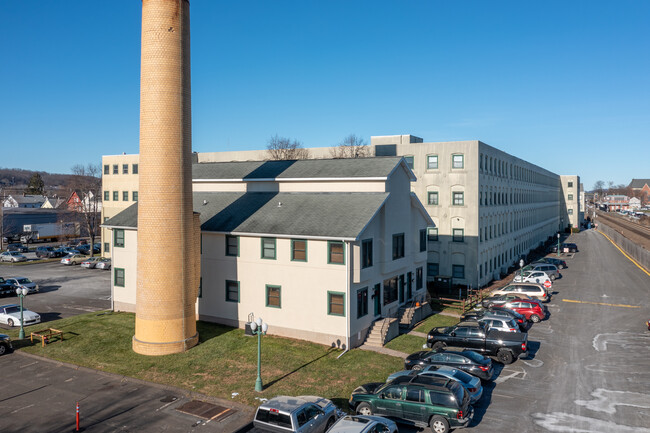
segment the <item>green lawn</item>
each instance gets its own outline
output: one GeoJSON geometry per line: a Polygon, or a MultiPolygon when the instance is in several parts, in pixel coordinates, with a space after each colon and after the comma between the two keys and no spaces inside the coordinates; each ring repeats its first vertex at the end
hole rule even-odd
{"type": "Polygon", "coordinates": [[[407,334],[403,334],[395,338],[388,342],[385,346],[390,349],[400,351],[409,354],[422,350],[427,350],[422,348],[424,343],[426,342],[425,338],[407,334]]]}
{"type": "Polygon", "coordinates": [[[450,326],[454,325],[459,322],[459,318],[455,317],[438,314],[434,314],[423,321],[420,325],[415,328],[415,331],[427,333],[434,327],[441,327],[450,326]]]}
{"type": "MultiPolygon", "coordinates": [[[[279,394],[297,395],[312,394],[332,399],[345,410],[351,391],[357,386],[366,382],[383,381],[390,374],[403,368],[403,359],[366,351],[352,350],[336,360],[341,350],[303,341],[271,336],[262,336],[262,378],[266,388],[261,394],[254,391],[257,363],[257,338],[244,336],[243,330],[204,322],[197,323],[201,343],[186,353],[154,357],[135,354],[131,348],[131,340],[134,333],[134,314],[103,312],[87,314],[27,327],[26,333],[50,327],[64,331],[65,342],[54,341],[42,348],[36,341],[32,344],[27,340],[13,342],[19,350],[70,363],[159,383],[166,384],[217,397],[230,399],[233,392],[239,393],[235,401],[253,405],[258,404],[257,395],[269,398],[279,394]]],[[[18,330],[8,331],[13,339],[17,338],[18,330]]]]}

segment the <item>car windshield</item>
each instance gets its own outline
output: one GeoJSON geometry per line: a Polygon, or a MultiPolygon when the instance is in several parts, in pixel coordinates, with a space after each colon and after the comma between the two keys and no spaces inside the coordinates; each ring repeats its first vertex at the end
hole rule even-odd
{"type": "Polygon", "coordinates": [[[464,351],[463,350],[462,355],[470,359],[475,362],[479,363],[483,362],[484,358],[483,356],[475,352],[471,351],[464,351]]]}
{"type": "Polygon", "coordinates": [[[473,376],[460,370],[454,369],[452,374],[455,379],[459,380],[465,384],[469,384],[472,380],[473,376]]]}
{"type": "Polygon", "coordinates": [[[19,256],[21,254],[18,252],[11,252],[11,255],[15,256],[19,256]]]}
{"type": "Polygon", "coordinates": [[[28,278],[17,278],[16,281],[20,284],[27,284],[33,282],[28,278]]]}
{"type": "Polygon", "coordinates": [[[526,271],[525,273],[524,271],[522,275],[524,278],[529,276],[533,273],[530,271],[526,271]]]}
{"type": "Polygon", "coordinates": [[[7,314],[16,313],[20,312],[20,310],[18,306],[12,306],[10,307],[6,307],[5,309],[5,313],[7,314]]]}

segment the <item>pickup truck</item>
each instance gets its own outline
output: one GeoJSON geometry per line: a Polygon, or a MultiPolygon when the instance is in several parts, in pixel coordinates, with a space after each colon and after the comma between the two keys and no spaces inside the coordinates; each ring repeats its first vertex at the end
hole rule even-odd
{"type": "Polygon", "coordinates": [[[513,362],[518,358],[527,356],[527,334],[516,332],[504,332],[489,328],[485,323],[475,322],[461,322],[454,326],[433,328],[428,334],[426,346],[435,350],[450,347],[462,348],[480,353],[486,356],[495,356],[500,363],[509,364],[513,362]]]}

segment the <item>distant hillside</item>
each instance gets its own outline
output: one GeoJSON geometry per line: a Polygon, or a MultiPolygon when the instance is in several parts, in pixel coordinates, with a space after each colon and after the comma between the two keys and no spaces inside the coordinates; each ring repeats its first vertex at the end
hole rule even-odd
{"type": "Polygon", "coordinates": [[[77,176],[70,174],[54,174],[41,171],[26,170],[13,168],[0,168],[0,188],[3,196],[15,194],[22,194],[28,184],[30,179],[34,173],[39,173],[44,182],[46,195],[52,195],[57,194],[64,197],[70,190],[75,188],[79,181],[77,176]]]}

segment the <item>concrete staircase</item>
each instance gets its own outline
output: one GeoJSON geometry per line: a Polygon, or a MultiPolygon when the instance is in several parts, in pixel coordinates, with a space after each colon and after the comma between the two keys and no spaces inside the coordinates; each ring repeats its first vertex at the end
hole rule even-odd
{"type": "Polygon", "coordinates": [[[368,333],[364,344],[375,347],[383,347],[386,341],[386,335],[388,331],[390,322],[398,319],[391,318],[384,318],[378,320],[374,322],[372,327],[368,333]]]}
{"type": "Polygon", "coordinates": [[[399,323],[400,330],[409,329],[412,327],[416,308],[414,306],[410,307],[404,307],[399,308],[398,317],[400,318],[399,323]]]}

